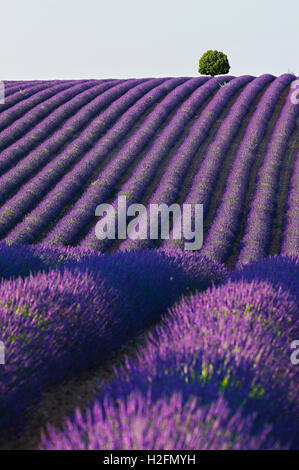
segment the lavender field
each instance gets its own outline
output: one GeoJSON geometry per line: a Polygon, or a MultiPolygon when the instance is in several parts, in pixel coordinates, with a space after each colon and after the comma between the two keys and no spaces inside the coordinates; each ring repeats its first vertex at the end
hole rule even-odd
{"type": "Polygon", "coordinates": [[[286,74],[277,77],[267,74],[258,77],[242,76],[55,81],[5,82],[5,103],[0,105],[0,340],[5,348],[5,362],[0,365],[0,448],[75,449],[299,449],[299,364],[292,359],[292,344],[299,339],[299,107],[292,99],[294,75],[286,74]],[[203,204],[203,247],[197,251],[188,251],[176,240],[97,239],[95,207],[106,202],[117,208],[118,197],[126,194],[129,204],[203,204]],[[45,393],[55,395],[61,388],[77,382],[84,391],[84,374],[91,370],[100,386],[89,392],[93,399],[74,400],[64,416],[45,404],[45,393]],[[31,424],[35,413],[43,416],[36,426],[31,424]],[[109,375],[100,373],[113,362],[109,375]]]}

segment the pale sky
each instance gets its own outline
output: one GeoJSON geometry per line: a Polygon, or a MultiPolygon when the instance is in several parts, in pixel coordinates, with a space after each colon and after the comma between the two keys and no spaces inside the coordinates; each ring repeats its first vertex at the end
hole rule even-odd
{"type": "Polygon", "coordinates": [[[206,50],[215,49],[227,54],[231,66],[230,75],[272,73],[276,76],[290,71],[299,76],[299,0],[293,0],[100,0],[0,0],[0,80],[106,78],[152,77],[167,76],[198,76],[198,60],[206,50]]]}

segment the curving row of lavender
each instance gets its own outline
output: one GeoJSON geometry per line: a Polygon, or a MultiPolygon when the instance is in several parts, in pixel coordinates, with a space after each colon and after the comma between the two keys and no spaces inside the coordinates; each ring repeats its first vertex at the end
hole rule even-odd
{"type": "Polygon", "coordinates": [[[20,91],[7,98],[1,108],[2,110],[0,118],[0,130],[2,130],[16,120],[23,116],[27,111],[31,111],[36,106],[62,90],[76,84],[76,81],[68,83],[54,82],[50,84],[46,82],[42,84],[32,86],[24,92],[20,91]]]}
{"type": "MultiPolygon", "coordinates": [[[[29,139],[25,136],[3,152],[3,158],[1,164],[1,173],[7,171],[13,164],[17,162],[31,150],[32,146],[32,137],[36,144],[40,142],[42,144],[36,148],[34,156],[42,161],[47,157],[44,156],[46,144],[46,153],[50,152],[55,153],[75,135],[85,129],[93,118],[99,118],[98,114],[116,100],[124,93],[134,86],[134,81],[129,80],[124,83],[120,81],[115,81],[112,83],[97,84],[92,90],[81,93],[77,99],[71,101],[70,105],[63,106],[33,129],[29,139]],[[50,124],[50,131],[58,119],[58,125],[62,120],[63,124],[55,134],[49,138],[50,132],[44,132],[50,124]],[[71,111],[71,118],[67,119],[69,115],[69,111],[71,111]]],[[[141,82],[136,81],[135,85],[141,82]]]]}
{"type": "MultiPolygon", "coordinates": [[[[6,109],[13,105],[16,102],[23,97],[29,96],[30,90],[34,87],[32,86],[40,85],[40,83],[35,82],[31,82],[27,81],[29,82],[24,82],[23,86],[19,84],[14,84],[10,82],[4,83],[5,95],[5,103],[2,104],[2,109],[6,109]]],[[[49,86],[54,82],[49,81],[47,81],[47,86],[49,86]]]]}
{"type": "MultiPolygon", "coordinates": [[[[261,91],[273,81],[274,77],[267,74],[257,78],[247,86],[239,98],[230,109],[229,113],[224,121],[221,125],[213,141],[209,146],[193,180],[189,191],[184,202],[188,204],[203,204],[203,208],[204,216],[207,216],[209,209],[212,196],[227,154],[234,139],[237,135],[243,120],[249,111],[252,104],[257,98],[261,91]]],[[[171,246],[177,246],[176,242],[172,240],[167,240],[162,244],[165,248],[171,246]]],[[[258,108],[263,104],[259,101],[258,108]]]]}
{"type": "MultiPolygon", "coordinates": [[[[220,203],[204,243],[202,250],[203,254],[219,261],[224,262],[230,251],[234,240],[240,227],[240,221],[244,208],[250,174],[259,146],[262,141],[275,106],[281,95],[282,90],[289,86],[293,79],[291,75],[283,75],[276,80],[268,89],[263,96],[260,105],[256,110],[246,130],[246,132],[238,150],[226,182],[226,186],[220,203]]],[[[299,110],[299,106],[293,104],[289,105],[289,96],[286,103],[287,110],[282,121],[284,128],[283,138],[288,139],[295,126],[296,117],[299,110]]],[[[271,140],[275,143],[279,137],[281,130],[281,119],[276,124],[271,140]]]]}
{"type": "MultiPolygon", "coordinates": [[[[289,95],[279,117],[272,135],[261,167],[259,171],[254,195],[250,206],[246,224],[245,233],[242,239],[242,248],[239,253],[238,264],[242,264],[254,259],[258,259],[267,256],[267,249],[271,239],[272,225],[272,219],[275,208],[276,196],[277,189],[279,182],[279,173],[284,161],[289,139],[296,126],[296,122],[299,118],[299,107],[293,104],[289,95]]],[[[294,213],[294,221],[297,217],[294,213]]]]}
{"type": "MultiPolygon", "coordinates": [[[[36,207],[11,233],[8,238],[12,241],[20,243],[30,242],[56,218],[64,207],[71,202],[75,195],[88,180],[96,169],[125,136],[139,119],[152,107],[156,100],[163,98],[168,92],[186,80],[174,79],[164,82],[164,80],[151,82],[150,90],[123,114],[118,120],[107,132],[103,137],[98,139],[95,145],[88,151],[84,153],[84,146],[80,152],[83,158],[78,161],[78,143],[86,146],[86,135],[80,135],[77,139],[79,143],[73,142],[63,153],[65,158],[62,165],[60,154],[41,172],[28,185],[24,185],[23,190],[27,192],[29,201],[37,201],[31,196],[38,194],[42,191],[47,194],[36,207]],[[71,171],[66,171],[74,160],[74,164],[71,171]],[[47,193],[48,188],[54,185],[53,189],[47,193]]],[[[105,131],[105,127],[114,118],[115,111],[110,106],[99,121],[102,125],[101,132],[105,131]]],[[[26,202],[26,198],[22,193],[19,197],[22,203],[26,202]]],[[[29,210],[27,205],[25,209],[20,205],[23,214],[29,210]]],[[[115,109],[117,110],[122,104],[122,100],[115,109]]],[[[125,94],[124,98],[125,104],[128,99],[125,94]]],[[[137,98],[140,90],[135,91],[137,98]]],[[[154,114],[159,111],[155,109],[154,114]]],[[[94,126],[93,122],[90,126],[94,126]]]]}
{"type": "MultiPolygon", "coordinates": [[[[129,129],[152,102],[150,97],[136,116],[134,106],[129,106],[141,96],[156,85],[155,79],[151,81],[134,85],[134,81],[119,85],[122,90],[117,90],[117,94],[127,91],[123,97],[119,98],[110,106],[112,100],[115,99],[115,93],[109,91],[96,97],[96,103],[91,103],[88,109],[82,108],[78,117],[76,115],[65,123],[66,134],[60,129],[46,141],[41,144],[41,148],[37,148],[20,162],[20,168],[18,165],[0,178],[0,182],[13,190],[35,170],[35,176],[22,186],[22,190],[18,192],[6,203],[0,208],[0,234],[4,233],[9,230],[37,203],[38,199],[45,195],[74,164],[83,157],[87,163],[90,172],[90,162],[92,156],[95,161],[93,165],[97,164],[104,156],[99,148],[102,143],[108,141],[109,150],[114,147],[108,136],[99,139],[102,133],[106,132],[118,116],[129,107],[127,112],[134,116],[131,120],[117,121],[117,127],[112,127],[111,132],[115,132],[114,140],[120,139],[121,125],[124,133],[129,129]],[[88,124],[80,135],[64,147],[60,147],[69,140],[73,133],[82,127],[82,122],[85,124],[89,122],[91,116],[106,106],[109,107],[88,124]],[[97,143],[90,152],[86,153],[94,141],[97,143]],[[13,213],[13,218],[9,215],[13,213]]],[[[158,80],[158,84],[164,80],[158,80]]]]}
{"type": "MultiPolygon", "coordinates": [[[[71,138],[71,143],[68,144],[67,148],[62,148],[63,153],[67,155],[70,153],[78,159],[80,154],[87,150],[99,136],[101,132],[105,132],[107,128],[118,116],[122,112],[123,106],[125,110],[130,106],[145,92],[155,84],[153,83],[137,84],[137,90],[134,89],[134,83],[125,83],[123,92],[128,90],[128,95],[123,98],[119,104],[118,99],[109,107],[104,116],[99,116],[93,121],[89,123],[91,117],[100,110],[110,104],[115,99],[115,95],[96,96],[99,101],[94,109],[93,101],[88,109],[80,107],[79,116],[75,116],[71,118],[64,123],[63,129],[60,129],[49,138],[43,128],[43,133],[42,148],[39,147],[30,153],[30,141],[28,150],[28,142],[25,135],[25,151],[29,153],[13,168],[0,177],[0,181],[1,187],[5,188],[2,199],[6,196],[11,194],[20,184],[24,184],[29,177],[33,176],[37,171],[41,172],[43,168],[48,162],[53,160],[53,156],[62,146],[66,142],[73,136],[75,132],[82,131],[77,139],[71,138]],[[68,131],[65,136],[64,130],[68,131]],[[88,123],[87,127],[83,126],[88,123]]],[[[15,148],[3,152],[3,157],[4,161],[11,159],[11,155],[15,156],[15,148]]],[[[62,156],[61,153],[55,157],[62,156]]],[[[21,147],[24,142],[20,142],[21,147]]]]}
{"type": "MultiPolygon", "coordinates": [[[[176,202],[184,177],[187,173],[190,163],[190,159],[194,157],[200,146],[205,140],[213,122],[216,120],[220,113],[227,104],[226,100],[230,100],[236,89],[246,86],[233,105],[219,129],[214,141],[218,142],[217,137],[220,132],[220,138],[223,143],[226,136],[228,140],[228,146],[239,127],[242,119],[250,107],[250,105],[264,86],[273,78],[270,76],[263,76],[252,81],[252,77],[245,76],[235,79],[237,82],[231,82],[229,86],[223,87],[212,102],[208,106],[190,131],[189,135],[178,150],[171,165],[169,165],[162,177],[158,187],[150,199],[149,204],[154,203],[158,204],[163,203],[171,204],[176,202]],[[227,130],[227,123],[231,127],[227,130]],[[205,121],[210,122],[208,126],[205,121]],[[231,118],[233,113],[234,119],[231,118]]],[[[151,243],[148,239],[144,242],[127,240],[121,245],[121,249],[129,249],[143,247],[149,247],[151,243]]],[[[198,175],[195,175],[193,186],[198,194],[198,175]]],[[[204,203],[205,211],[207,207],[207,201],[196,198],[196,203],[204,203]]],[[[163,243],[163,247],[169,246],[172,242],[167,240],[163,243]]],[[[209,158],[208,150],[205,154],[204,159],[209,158]]],[[[194,202],[187,197],[186,203],[194,202]]],[[[214,172],[215,178],[218,175],[214,172]]]]}
{"type": "Polygon", "coordinates": [[[183,294],[195,290],[203,290],[213,283],[218,283],[227,277],[226,269],[214,262],[206,260],[197,254],[184,255],[176,252],[146,251],[140,253],[104,255],[78,248],[59,248],[40,245],[35,246],[11,247],[0,243],[0,302],[1,340],[5,345],[5,365],[0,366],[0,433],[13,426],[15,432],[23,429],[26,407],[37,402],[43,390],[97,364],[103,365],[119,348],[157,320],[183,294]]]}
{"type": "Polygon", "coordinates": [[[214,287],[205,293],[186,297],[166,316],[138,351],[137,360],[126,358],[124,368],[117,369],[113,382],[104,386],[103,391],[86,415],[78,413],[69,422],[63,433],[52,429],[44,439],[42,447],[53,449],[152,449],[221,449],[298,448],[298,409],[297,393],[298,370],[290,361],[291,343],[299,334],[298,257],[276,257],[252,263],[229,274],[223,266],[196,253],[158,250],[100,255],[90,249],[54,247],[44,245],[11,247],[4,243],[0,245],[0,288],[1,338],[6,346],[6,364],[0,368],[1,410],[0,432],[14,426],[14,432],[24,429],[27,406],[37,402],[44,388],[55,385],[85,369],[108,360],[116,350],[158,319],[183,294],[206,289],[213,283],[214,287]],[[142,429],[135,433],[136,426],[142,423],[142,429]]]}
{"type": "MultiPolygon", "coordinates": [[[[46,135],[52,132],[86,103],[96,97],[102,91],[109,88],[112,84],[107,84],[99,85],[91,81],[91,82],[75,84],[73,86],[59,92],[52,97],[36,106],[33,110],[29,111],[10,125],[0,132],[0,150],[6,149],[6,167],[3,165],[4,161],[2,161],[1,172],[6,171],[11,163],[8,156],[12,153],[12,149],[16,149],[21,147],[24,155],[26,151],[30,151],[35,146],[44,139],[46,135]],[[19,139],[28,131],[25,139],[19,139]],[[10,145],[10,152],[6,148],[10,145]],[[65,102],[68,105],[62,106],[65,102]],[[77,95],[81,97],[76,99],[77,95]]],[[[19,152],[20,158],[23,153],[19,152]]]]}
{"type": "MultiPolygon", "coordinates": [[[[23,101],[40,91],[46,90],[47,88],[51,88],[57,85],[68,85],[72,86],[81,83],[90,83],[94,82],[95,85],[103,84],[107,82],[118,81],[114,79],[106,79],[104,80],[67,80],[29,81],[25,81],[20,83],[4,82],[5,90],[5,102],[1,106],[2,111],[7,109],[13,106],[19,102],[24,101],[23,104],[24,109],[22,110],[30,109],[30,105],[33,104],[34,106],[34,101],[31,100],[23,101]]],[[[21,107],[19,107],[14,109],[15,113],[21,107]]]]}
{"type": "MultiPolygon", "coordinates": [[[[132,175],[121,188],[117,196],[124,194],[129,196],[130,200],[136,202],[140,201],[148,186],[154,178],[157,170],[173,146],[177,137],[183,130],[186,123],[186,115],[185,108],[187,107],[191,115],[195,113],[199,106],[202,105],[206,98],[217,85],[217,82],[210,81],[199,90],[199,92],[191,96],[176,114],[167,127],[159,137],[144,158],[135,169],[132,175]]],[[[151,202],[155,202],[155,194],[164,187],[163,183],[164,179],[171,185],[171,175],[175,174],[179,176],[180,180],[174,186],[178,189],[188,165],[202,142],[208,134],[215,120],[218,117],[234,94],[244,86],[250,79],[250,77],[240,77],[231,81],[230,77],[226,80],[231,83],[230,87],[223,87],[209,103],[195,121],[189,130],[188,135],[174,155],[165,170],[165,176],[163,175],[153,196],[151,202]],[[181,164],[180,168],[176,167],[181,164]]],[[[108,246],[110,240],[100,241],[95,238],[94,225],[88,234],[81,243],[81,246],[87,246],[93,249],[102,250],[108,246]]],[[[169,199],[165,194],[160,198],[164,203],[169,203],[169,199]]],[[[117,198],[111,205],[117,206],[117,198]]],[[[128,242],[128,248],[132,244],[128,242]]]]}
{"type": "Polygon", "coordinates": [[[8,108],[12,105],[21,100],[32,95],[32,94],[51,86],[59,83],[55,81],[39,82],[29,81],[22,84],[12,83],[10,82],[4,83],[5,97],[6,97],[5,101],[2,105],[2,111],[8,108]]]}
{"type": "Polygon", "coordinates": [[[103,386],[101,393],[89,409],[75,412],[67,421],[62,432],[49,426],[43,436],[42,449],[110,449],[280,449],[295,449],[299,446],[298,433],[299,403],[297,391],[298,381],[298,370],[290,361],[290,343],[299,333],[298,316],[299,258],[294,257],[276,257],[250,264],[245,268],[232,273],[231,278],[221,286],[211,288],[207,292],[183,299],[148,337],[144,345],[138,349],[137,359],[126,358],[122,367],[118,367],[113,381],[103,386]]]}
{"type": "Polygon", "coordinates": [[[299,150],[296,155],[296,158],[294,166],[294,170],[291,178],[289,196],[287,202],[287,211],[285,224],[284,231],[282,248],[281,252],[284,254],[294,253],[298,252],[299,246],[299,215],[298,211],[299,203],[299,150]]]}
{"type": "MultiPolygon", "coordinates": [[[[109,197],[113,192],[113,188],[126,173],[139,155],[152,141],[159,128],[166,121],[169,114],[173,112],[190,93],[194,92],[195,96],[191,95],[190,100],[194,100],[197,104],[198,99],[194,90],[199,87],[205,89],[205,85],[206,79],[198,81],[198,79],[192,79],[182,84],[174,90],[158,104],[140,127],[133,133],[108,164],[96,177],[66,216],[59,221],[52,231],[51,230],[45,239],[45,242],[53,244],[73,244],[85,229],[88,224],[94,220],[95,207],[109,197]]],[[[155,142],[158,145],[165,146],[173,144],[183,130],[182,119],[185,123],[192,115],[192,111],[189,118],[188,110],[186,113],[185,103],[176,112],[174,119],[178,121],[176,128],[177,132],[169,133],[172,121],[167,126],[155,142]]],[[[208,88],[207,92],[203,91],[204,98],[208,96],[210,87],[216,89],[217,84],[211,84],[208,88]]]]}

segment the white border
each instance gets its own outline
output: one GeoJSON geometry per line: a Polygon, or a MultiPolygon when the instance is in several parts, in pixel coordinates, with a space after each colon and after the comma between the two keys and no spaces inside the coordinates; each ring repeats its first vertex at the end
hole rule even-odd
{"type": "Polygon", "coordinates": [[[0,343],[0,365],[4,365],[5,363],[5,346],[3,342],[1,340],[0,343]]]}
{"type": "Polygon", "coordinates": [[[0,105],[5,103],[5,85],[3,81],[0,81],[0,105]]]}

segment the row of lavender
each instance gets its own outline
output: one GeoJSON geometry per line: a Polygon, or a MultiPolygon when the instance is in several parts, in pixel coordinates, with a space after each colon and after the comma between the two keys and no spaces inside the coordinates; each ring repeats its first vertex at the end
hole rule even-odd
{"type": "MultiPolygon", "coordinates": [[[[91,82],[82,82],[70,84],[64,84],[55,86],[47,89],[47,94],[50,94],[50,98],[44,99],[44,96],[40,95],[41,102],[37,104],[31,109],[23,114],[19,119],[15,115],[17,108],[21,111],[23,111],[25,107],[26,101],[17,104],[19,105],[7,110],[1,112],[1,120],[2,126],[5,126],[1,133],[0,142],[0,149],[2,150],[12,143],[13,143],[27,132],[31,132],[31,136],[35,134],[31,131],[32,127],[49,116],[49,114],[56,111],[57,107],[67,102],[76,96],[76,93],[83,91],[95,86],[95,84],[92,80],[91,82]],[[8,116],[13,121],[8,124],[8,116]]],[[[52,120],[48,119],[48,124],[55,124],[54,115],[52,120]]],[[[38,94],[35,94],[35,101],[38,94]]],[[[35,139],[39,139],[37,135],[35,139]]],[[[49,130],[51,132],[51,126],[49,130]]]]}
{"type": "Polygon", "coordinates": [[[13,247],[0,243],[0,298],[1,340],[5,347],[5,364],[0,366],[0,433],[12,427],[19,432],[24,424],[27,406],[37,402],[43,390],[97,364],[102,366],[123,345],[154,323],[180,296],[193,290],[202,290],[225,279],[227,273],[225,268],[196,254],[185,255],[175,252],[149,251],[128,254],[100,255],[87,249],[49,247],[44,245],[13,247]]]}
{"type": "Polygon", "coordinates": [[[298,211],[299,203],[299,150],[296,155],[296,158],[292,175],[290,185],[290,189],[288,198],[287,203],[287,209],[285,229],[283,240],[282,249],[282,254],[297,253],[299,246],[299,215],[298,211]]]}
{"type": "MultiPolygon", "coordinates": [[[[272,135],[261,167],[259,171],[253,198],[250,206],[245,229],[245,233],[242,240],[242,248],[239,254],[238,261],[239,266],[253,259],[258,259],[267,256],[268,249],[271,238],[271,234],[273,227],[273,216],[277,210],[276,203],[276,196],[279,185],[279,175],[283,165],[284,165],[286,152],[290,138],[296,127],[296,124],[299,120],[299,106],[294,105],[288,95],[272,135]]],[[[289,221],[295,224],[297,218],[297,228],[299,229],[297,214],[292,214],[293,220],[289,221]]],[[[293,178],[296,178],[296,169],[299,164],[295,162],[294,168],[292,170],[293,178]]],[[[284,238],[285,240],[290,230],[289,225],[287,223],[284,238]]],[[[299,246],[297,237],[297,251],[294,243],[294,252],[297,252],[299,246]]],[[[288,205],[288,209],[291,210],[292,198],[288,205]]],[[[289,191],[291,195],[291,186],[289,191]]]]}
{"type": "MultiPolygon", "coordinates": [[[[230,86],[222,87],[200,114],[189,130],[188,135],[179,147],[164,172],[157,187],[154,191],[150,199],[149,203],[162,203],[170,204],[175,201],[189,167],[198,152],[200,145],[204,142],[216,120],[226,107],[233,96],[253,78],[248,76],[242,76],[229,81],[230,86]]],[[[182,126],[179,122],[179,111],[175,117],[175,122],[170,122],[169,126],[157,140],[151,150],[139,164],[132,175],[121,188],[117,196],[123,194],[129,195],[131,202],[142,202],[142,198],[148,186],[155,177],[158,165],[167,155],[173,144],[172,140],[166,141],[168,134],[177,136],[178,132],[175,126],[177,122],[182,126]],[[168,145],[164,144],[165,140],[168,145]]],[[[103,250],[109,245],[109,239],[102,242],[97,240],[95,236],[94,227],[92,228],[81,244],[81,246],[88,246],[93,249],[103,250]]],[[[147,242],[130,242],[124,243],[124,249],[132,248],[151,247],[149,239],[147,242]]],[[[112,204],[117,205],[117,197],[112,204]]],[[[210,82],[208,86],[213,85],[210,82]]]]}
{"type": "MultiPolygon", "coordinates": [[[[101,201],[106,200],[118,180],[155,132],[169,113],[195,86],[205,82],[193,79],[177,88],[157,106],[142,126],[132,136],[126,144],[82,196],[69,214],[63,218],[46,238],[46,242],[63,244],[74,243],[74,238],[94,216],[94,206],[101,201]]],[[[60,213],[90,176],[91,172],[100,160],[95,158],[93,165],[90,164],[90,154],[95,155],[93,148],[55,187],[29,215],[9,235],[7,239],[11,242],[20,243],[32,242],[60,213]]],[[[183,104],[162,134],[154,143],[152,149],[147,155],[147,161],[152,163],[153,170],[149,173],[147,165],[143,166],[143,161],[138,167],[132,178],[133,180],[136,172],[140,184],[147,183],[149,178],[182,132],[186,125],[198,108],[217,88],[222,81],[214,79],[204,85],[183,104]]],[[[12,227],[13,221],[23,213],[23,206],[26,202],[25,192],[29,193],[27,198],[36,200],[36,195],[44,192],[43,188],[47,183],[46,175],[41,174],[17,195],[15,205],[13,200],[3,207],[4,217],[2,221],[6,228],[12,227]],[[15,214],[11,218],[11,210],[15,214]]],[[[206,111],[205,116],[198,124],[203,124],[206,130],[202,135],[202,139],[206,136],[215,116],[224,108],[227,101],[240,87],[251,79],[248,77],[241,77],[236,80],[236,86],[225,87],[221,90],[206,111]],[[216,103],[212,114],[208,115],[216,103]],[[222,100],[222,94],[228,98],[222,100]]],[[[96,147],[107,153],[111,146],[107,150],[107,143],[111,143],[112,137],[108,133],[104,141],[100,140],[96,147]]],[[[123,119],[126,123],[128,116],[124,114],[123,119]]],[[[54,178],[56,174],[54,170],[50,172],[54,178]]],[[[160,93],[159,86],[155,91],[160,93]]],[[[127,113],[132,113],[132,109],[127,113]]]]}
{"type": "MultiPolygon", "coordinates": [[[[36,204],[69,171],[72,166],[78,164],[85,157],[84,161],[90,173],[121,137],[124,137],[127,131],[155,100],[152,99],[168,91],[167,83],[161,90],[158,86],[164,79],[137,84],[132,81],[127,81],[123,84],[116,85],[112,89],[100,94],[88,104],[80,109],[79,113],[66,121],[64,125],[21,160],[19,164],[0,178],[3,189],[3,198],[8,196],[9,191],[15,191],[21,183],[23,188],[1,207],[0,214],[1,232],[2,236],[8,231],[30,211],[36,204]],[[153,96],[149,92],[141,103],[132,104],[155,86],[159,89],[153,96]],[[95,141],[98,145],[86,156],[86,152],[95,141]],[[122,121],[112,125],[123,112],[126,112],[122,121]],[[100,135],[105,134],[111,125],[110,133],[99,139],[100,135]],[[72,140],[72,136],[78,132],[79,136],[72,140]],[[107,144],[105,149],[98,146],[107,144]],[[28,178],[30,180],[24,184],[28,178]]],[[[2,152],[1,161],[6,161],[15,155],[13,149],[11,154],[2,152]]],[[[168,85],[174,87],[180,79],[175,79],[168,85]]]]}
{"type": "Polygon", "coordinates": [[[298,368],[291,361],[291,343],[299,334],[298,312],[299,308],[299,257],[273,257],[250,264],[241,270],[234,271],[226,283],[200,294],[184,299],[164,317],[162,323],[150,334],[134,360],[127,357],[123,367],[117,367],[114,380],[105,386],[90,409],[78,411],[68,419],[63,430],[56,430],[49,426],[43,437],[42,449],[109,449],[159,449],[296,449],[299,445],[299,433],[298,368]]]}
{"type": "MultiPolygon", "coordinates": [[[[248,183],[251,169],[256,157],[259,146],[264,136],[271,117],[283,90],[288,87],[293,78],[289,75],[284,75],[275,80],[264,93],[249,124],[236,154],[226,182],[225,189],[210,228],[204,242],[202,253],[221,262],[225,261],[240,228],[240,218],[245,208],[244,203],[248,188],[248,183]]],[[[224,160],[224,153],[228,148],[225,138],[220,131],[214,142],[220,142],[215,147],[213,142],[207,153],[206,157],[195,178],[192,187],[185,201],[189,203],[202,203],[204,207],[204,213],[207,214],[212,193],[224,160]]],[[[288,132],[284,133],[283,138],[286,146],[291,132],[294,127],[297,111],[295,106],[290,107],[288,99],[286,104],[288,111],[283,112],[279,122],[288,127],[288,132]]],[[[281,130],[278,123],[275,129],[275,135],[271,138],[276,141],[281,130]]],[[[257,239],[260,234],[256,233],[257,239]]]]}
{"type": "Polygon", "coordinates": [[[27,113],[33,110],[36,106],[40,106],[44,102],[54,97],[55,100],[55,94],[62,90],[67,89],[77,84],[77,81],[67,83],[55,82],[45,82],[41,84],[30,84],[20,87],[14,87],[8,90],[6,85],[5,90],[5,103],[1,105],[1,114],[0,127],[1,131],[11,124],[16,120],[21,119],[27,113]]]}
{"type": "MultiPolygon", "coordinates": [[[[217,155],[219,150],[218,143],[221,141],[223,149],[220,156],[219,162],[223,162],[225,153],[237,132],[244,117],[250,108],[251,104],[264,87],[274,78],[266,74],[252,81],[252,77],[243,76],[238,78],[235,83],[231,82],[229,86],[223,87],[214,99],[214,101],[209,104],[191,130],[187,139],[185,140],[175,156],[172,165],[169,165],[161,179],[160,184],[150,199],[149,204],[164,202],[168,204],[175,203],[182,185],[184,176],[187,172],[190,164],[190,160],[197,152],[199,147],[207,137],[213,122],[218,116],[222,106],[225,108],[227,101],[235,92],[234,87],[238,88],[243,86],[250,82],[245,88],[234,103],[224,121],[219,128],[214,140],[217,147],[217,155]]],[[[193,180],[192,189],[196,191],[196,201],[190,201],[190,197],[187,197],[186,203],[195,202],[204,204],[205,212],[207,208],[207,198],[204,202],[200,197],[198,180],[201,173],[202,164],[193,180]]],[[[151,241],[134,241],[128,240],[121,245],[121,249],[127,249],[145,247],[150,247],[151,241]]],[[[207,197],[212,191],[213,185],[209,188],[205,187],[204,195],[207,197]]],[[[204,156],[204,161],[210,160],[209,148],[204,156]]],[[[214,182],[217,178],[217,171],[213,171],[214,182]]],[[[164,245],[166,248],[170,242],[166,241],[164,245]]],[[[206,174],[203,179],[207,182],[206,174]]],[[[210,147],[215,144],[213,142],[210,147]]]]}
{"type": "MultiPolygon", "coordinates": [[[[194,89],[201,86],[206,80],[195,79],[186,81],[182,79],[173,79],[157,86],[140,99],[123,114],[112,128],[101,138],[97,142],[69,172],[64,171],[65,175],[41,201],[36,207],[8,236],[9,241],[21,243],[31,242],[54,221],[59,218],[61,211],[70,204],[74,197],[88,182],[90,177],[119,142],[154,102],[162,98],[146,119],[143,124],[129,139],[114,157],[107,163],[102,174],[88,188],[73,208],[69,216],[70,220],[67,227],[64,226],[65,220],[58,220],[54,230],[54,234],[50,232],[46,240],[54,244],[56,239],[61,243],[67,244],[72,242],[73,234],[68,232],[72,230],[79,233],[88,221],[93,217],[96,203],[94,195],[91,202],[87,203],[87,199],[93,197],[89,195],[102,188],[106,193],[112,190],[111,174],[116,178],[120,178],[145,145],[153,139],[154,135],[170,113],[183,101],[187,94],[191,93],[194,89]],[[72,213],[77,210],[74,225],[72,213]],[[110,174],[110,180],[105,179],[105,175],[110,174]]],[[[29,182],[29,199],[32,192],[32,183],[35,193],[47,192],[49,177],[39,173],[34,180],[29,182]]],[[[62,164],[60,159],[56,158],[51,164],[61,168],[62,164]]],[[[73,158],[74,151],[72,143],[69,152],[69,158],[73,158]]],[[[55,178],[58,172],[53,170],[49,173],[55,178]]],[[[22,202],[26,201],[25,196],[20,194],[22,202]]],[[[79,139],[85,140],[85,135],[80,135],[79,139]]],[[[26,185],[22,188],[22,192],[27,190],[26,185]]],[[[111,106],[106,113],[111,113],[111,106]]],[[[60,174],[56,180],[62,176],[60,169],[60,174]]]]}
{"type": "Polygon", "coordinates": [[[108,82],[113,83],[121,82],[121,80],[70,80],[68,81],[55,80],[51,81],[46,81],[34,82],[27,81],[20,84],[5,83],[5,101],[1,106],[1,110],[3,114],[1,118],[0,131],[10,124],[15,120],[20,118],[37,106],[42,110],[42,106],[39,105],[44,102],[45,106],[53,102],[54,95],[61,90],[65,89],[76,86],[79,84],[84,84],[92,86],[92,84],[97,85],[104,84],[108,82]]]}
{"type": "MultiPolygon", "coordinates": [[[[263,110],[257,109],[247,129],[243,140],[239,148],[227,180],[225,190],[202,249],[203,254],[224,263],[232,247],[232,243],[240,229],[240,222],[245,203],[247,188],[253,163],[257,157],[257,151],[264,135],[275,104],[278,100],[282,90],[275,86],[274,89],[269,89],[263,98],[263,110]]],[[[261,175],[270,171],[275,164],[277,169],[274,174],[273,183],[277,180],[280,163],[292,132],[295,128],[299,107],[293,104],[288,96],[270,139],[263,165],[260,171],[256,188],[256,195],[252,203],[249,220],[245,230],[245,239],[241,242],[248,246],[249,238],[254,239],[266,249],[267,237],[271,229],[270,220],[265,218],[256,226],[257,217],[259,217],[259,211],[255,212],[258,205],[261,192],[265,194],[265,185],[261,175]],[[250,231],[250,235],[246,234],[250,231]]],[[[290,84],[293,78],[288,75],[279,78],[283,89],[290,84]]],[[[263,256],[265,252],[260,248],[256,254],[251,251],[250,255],[255,259],[259,256],[263,256]]],[[[250,259],[243,250],[240,262],[250,259]]],[[[264,202],[266,211],[269,210],[268,202],[264,202]]]]}
{"type": "Polygon", "coordinates": [[[133,178],[135,174],[139,175],[138,185],[143,185],[144,179],[148,184],[152,175],[149,171],[149,165],[145,164],[150,161],[155,171],[162,164],[167,155],[183,133],[185,128],[201,105],[218,89],[221,81],[212,79],[194,91],[188,99],[183,101],[183,96],[178,100],[179,95],[184,94],[182,86],[179,94],[177,89],[163,101],[155,108],[153,112],[139,129],[130,138],[115,156],[113,160],[101,172],[68,214],[58,223],[45,239],[46,242],[51,243],[74,243],[88,224],[94,222],[94,207],[105,201],[113,195],[114,189],[124,175],[130,181],[128,170],[130,166],[142,151],[150,133],[151,139],[145,158],[140,161],[134,171],[133,178]],[[173,108],[174,103],[183,102],[163,131],[154,141],[153,130],[158,131],[161,124],[161,117],[164,121],[173,108]]]}
{"type": "MultiPolygon", "coordinates": [[[[115,109],[115,102],[107,121],[113,122],[118,116],[117,112],[122,112],[122,105],[126,109],[133,104],[135,99],[142,95],[143,90],[139,88],[135,91],[136,97],[134,95],[134,83],[129,81],[119,86],[121,87],[116,90],[113,88],[102,93],[109,86],[105,85],[101,85],[96,89],[97,94],[95,99],[88,103],[89,96],[83,95],[79,95],[79,103],[75,103],[79,112],[64,122],[63,126],[59,127],[53,135],[51,135],[51,122],[56,120],[58,116],[54,113],[38,124],[30,133],[1,152],[1,156],[2,166],[10,167],[12,163],[16,163],[16,155],[21,161],[8,171],[1,176],[1,187],[5,187],[5,194],[3,191],[2,200],[10,195],[18,186],[18,184],[23,184],[38,171],[40,172],[48,162],[52,160],[54,155],[78,132],[85,134],[85,139],[72,142],[72,148],[73,152],[77,149],[76,157],[79,157],[79,151],[84,152],[89,146],[87,136],[94,136],[95,140],[101,132],[107,131],[107,125],[103,127],[100,120],[102,116],[97,114],[108,106],[125,91],[132,89],[127,98],[128,104],[124,98],[123,103],[116,103],[120,105],[120,109],[115,109]],[[39,145],[32,150],[32,140],[41,141],[39,145]],[[95,121],[89,122],[93,118],[97,118],[95,121]],[[89,126],[85,127],[87,123],[89,126]]],[[[65,104],[59,109],[60,115],[67,117],[69,105],[65,104]]],[[[13,131],[10,127],[6,130],[13,138],[13,131]]],[[[144,85],[145,91],[151,88],[147,83],[144,85]]],[[[72,115],[76,108],[71,108],[72,115]]],[[[105,123],[105,114],[102,119],[105,123]]],[[[28,113],[30,117],[32,113],[28,113]]]]}

